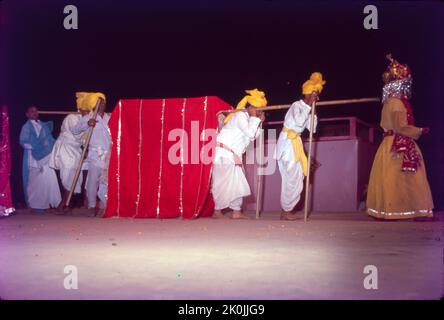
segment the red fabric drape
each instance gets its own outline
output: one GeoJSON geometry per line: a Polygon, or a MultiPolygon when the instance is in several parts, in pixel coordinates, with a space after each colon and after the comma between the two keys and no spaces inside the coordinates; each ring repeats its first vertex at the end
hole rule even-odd
{"type": "Polygon", "coordinates": [[[211,216],[214,206],[210,192],[211,158],[205,164],[201,154],[208,154],[212,156],[215,145],[214,134],[218,124],[216,115],[219,111],[233,108],[217,97],[211,97],[164,99],[141,99],[121,100],[114,109],[109,124],[113,143],[111,152],[108,179],[108,199],[104,217],[165,218],[181,217],[188,219],[211,216]],[[183,146],[183,164],[173,162],[180,159],[181,146],[183,146]],[[174,155],[173,160],[168,154],[174,155]],[[208,141],[202,141],[205,136],[208,141]]]}
{"type": "Polygon", "coordinates": [[[7,106],[3,105],[1,110],[0,121],[1,128],[0,137],[0,205],[7,209],[12,208],[12,204],[10,182],[11,158],[10,142],[9,129],[9,123],[8,110],[7,106]]]}
{"type": "Polygon", "coordinates": [[[407,118],[407,124],[410,125],[414,126],[415,124],[415,120],[413,114],[413,110],[410,102],[409,99],[405,98],[401,98],[401,100],[403,103],[406,110],[407,118]]]}
{"type": "MultiPolygon", "coordinates": [[[[391,151],[397,153],[403,153],[403,160],[401,170],[406,171],[416,172],[421,163],[421,157],[419,153],[416,148],[416,144],[412,138],[396,133],[396,134],[392,131],[394,130],[390,130],[383,135],[386,136],[394,135],[394,138],[392,146],[391,151]]],[[[401,98],[401,102],[402,101],[406,110],[407,124],[413,126],[415,125],[415,120],[413,114],[412,106],[407,98],[401,98]]]]}

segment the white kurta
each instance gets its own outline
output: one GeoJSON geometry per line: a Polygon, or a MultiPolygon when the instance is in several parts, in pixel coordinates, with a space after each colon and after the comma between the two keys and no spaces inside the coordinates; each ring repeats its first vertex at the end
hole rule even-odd
{"type": "MultiPolygon", "coordinates": [[[[281,195],[280,200],[282,209],[287,212],[292,211],[295,206],[300,200],[300,195],[303,189],[303,185],[304,175],[302,166],[300,162],[295,160],[292,141],[290,140],[285,132],[281,132],[279,136],[276,148],[275,158],[278,162],[278,165],[282,180],[281,185],[281,195]]],[[[310,130],[310,115],[311,107],[302,100],[300,100],[293,103],[287,112],[285,117],[284,124],[285,127],[293,130],[300,134],[306,129],[310,130]]],[[[315,115],[314,132],[315,132],[317,124],[317,118],[315,115]]]]}
{"type": "MultiPolygon", "coordinates": [[[[60,134],[54,145],[54,147],[50,157],[49,166],[60,171],[60,176],[62,184],[65,190],[71,190],[72,185],[77,167],[79,163],[82,151],[81,147],[82,143],[82,135],[77,128],[80,124],[81,116],[80,114],[70,114],[63,121],[60,134]]],[[[81,191],[81,186],[83,179],[82,173],[80,174],[74,192],[79,194],[81,191]]]]}
{"type": "MultiPolygon", "coordinates": [[[[97,122],[94,128],[89,145],[87,161],[88,159],[88,174],[86,184],[86,189],[88,200],[88,207],[92,208],[96,207],[96,201],[98,194],[99,187],[102,190],[106,190],[106,186],[100,186],[107,180],[103,178],[103,174],[107,171],[107,156],[110,150],[111,138],[108,124],[110,117],[108,114],[104,114],[103,119],[99,114],[96,118],[97,122]]],[[[78,126],[81,131],[88,131],[88,120],[92,117],[86,116],[81,119],[81,124],[78,126]]],[[[103,192],[101,192],[101,196],[103,197],[103,192]]]]}
{"type": "MultiPolygon", "coordinates": [[[[235,157],[232,152],[220,147],[216,147],[213,163],[212,178],[212,192],[215,203],[215,210],[221,210],[227,208],[239,211],[242,205],[242,198],[251,194],[251,191],[246,178],[242,167],[235,165],[235,157]]],[[[240,159],[245,152],[250,142],[254,140],[260,133],[258,129],[260,123],[260,119],[256,117],[250,117],[247,112],[240,111],[234,114],[217,135],[217,142],[229,147],[240,159]]]]}
{"type": "MultiPolygon", "coordinates": [[[[32,148],[30,144],[25,144],[25,152],[28,152],[29,163],[28,161],[29,172],[27,189],[28,201],[29,207],[35,209],[47,209],[50,207],[57,207],[61,201],[61,196],[56,174],[54,170],[49,167],[49,161],[50,155],[40,160],[36,160],[32,155],[32,148]]],[[[32,120],[31,122],[38,136],[41,130],[41,125],[36,121],[32,120]]]]}

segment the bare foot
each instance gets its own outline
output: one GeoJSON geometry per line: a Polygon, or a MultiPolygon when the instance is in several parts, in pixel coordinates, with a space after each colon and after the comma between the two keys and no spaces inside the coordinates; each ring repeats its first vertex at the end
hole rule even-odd
{"type": "Polygon", "coordinates": [[[241,212],[239,211],[233,211],[232,218],[233,219],[250,219],[250,218],[241,212]]]}
{"type": "Polygon", "coordinates": [[[55,209],[56,213],[57,214],[61,214],[61,213],[63,214],[65,210],[66,207],[64,203],[63,202],[55,209]]]}
{"type": "Polygon", "coordinates": [[[90,208],[89,208],[86,210],[88,218],[89,217],[95,217],[96,213],[96,208],[94,207],[90,208]]]}
{"type": "Polygon", "coordinates": [[[100,208],[96,208],[95,213],[95,217],[100,216],[98,217],[102,217],[103,213],[104,213],[104,209],[100,208]]]}
{"type": "Polygon", "coordinates": [[[45,213],[45,209],[33,209],[35,208],[31,209],[31,213],[33,214],[40,215],[45,213]]]}
{"type": "Polygon", "coordinates": [[[55,213],[57,215],[61,215],[70,214],[71,212],[71,208],[64,205],[62,206],[60,206],[56,208],[55,213]]]}
{"type": "Polygon", "coordinates": [[[221,211],[217,210],[215,210],[213,214],[213,218],[218,219],[227,219],[227,218],[221,211]]]}
{"type": "Polygon", "coordinates": [[[281,213],[280,220],[284,220],[291,221],[297,220],[297,217],[295,213],[285,212],[287,211],[282,211],[281,213]]]}

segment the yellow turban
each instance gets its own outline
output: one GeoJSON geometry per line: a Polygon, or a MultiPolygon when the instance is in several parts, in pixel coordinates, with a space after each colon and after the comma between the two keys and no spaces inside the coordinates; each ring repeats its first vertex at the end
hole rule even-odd
{"type": "Polygon", "coordinates": [[[80,110],[92,111],[95,107],[99,98],[102,98],[106,102],[106,98],[104,94],[99,92],[76,92],[77,104],[77,108],[80,110]]]}
{"type": "Polygon", "coordinates": [[[267,101],[265,97],[265,93],[256,89],[252,89],[254,90],[246,90],[247,95],[238,103],[236,108],[237,109],[232,112],[224,119],[224,123],[227,123],[234,113],[240,110],[244,110],[247,105],[248,104],[252,106],[257,108],[264,107],[267,105],[267,101]]]}
{"type": "Polygon", "coordinates": [[[310,94],[315,91],[317,91],[321,94],[323,87],[326,83],[327,82],[323,80],[323,75],[319,72],[315,72],[313,73],[312,73],[309,80],[305,81],[303,85],[302,86],[302,93],[305,94],[310,94]]]}

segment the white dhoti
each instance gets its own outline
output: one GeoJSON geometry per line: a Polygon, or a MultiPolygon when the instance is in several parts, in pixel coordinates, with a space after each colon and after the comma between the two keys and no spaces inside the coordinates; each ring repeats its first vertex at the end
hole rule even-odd
{"type": "Polygon", "coordinates": [[[88,202],[88,208],[95,208],[96,206],[98,195],[101,200],[106,197],[107,189],[104,184],[106,180],[104,176],[106,169],[106,160],[108,153],[108,151],[102,148],[90,147],[88,158],[88,172],[85,189],[87,194],[88,202]]]}
{"type": "Polygon", "coordinates": [[[258,128],[261,121],[258,117],[250,117],[247,112],[235,112],[217,135],[217,145],[213,162],[212,181],[212,192],[215,203],[215,209],[219,211],[226,208],[229,208],[236,211],[240,211],[242,206],[243,198],[251,194],[251,191],[244,173],[241,156],[245,153],[247,146],[258,136],[259,132],[258,128]]]}
{"type": "Polygon", "coordinates": [[[50,168],[48,164],[49,159],[49,155],[38,162],[38,167],[29,167],[28,185],[26,187],[29,207],[35,209],[47,209],[50,207],[57,207],[61,201],[61,196],[56,174],[54,169],[50,168]]]}
{"type": "MultiPolygon", "coordinates": [[[[49,165],[51,167],[60,171],[60,176],[62,184],[65,190],[71,191],[72,185],[76,171],[80,161],[82,151],[81,147],[82,143],[82,133],[79,128],[81,118],[80,114],[69,114],[64,120],[61,127],[61,132],[54,145],[51,155],[49,165]]],[[[83,179],[81,174],[74,189],[74,193],[80,193],[83,179]]]]}
{"type": "MultiPolygon", "coordinates": [[[[110,116],[106,114],[101,116],[99,115],[95,118],[96,121],[88,148],[88,156],[82,170],[88,169],[88,173],[85,187],[88,200],[88,208],[96,208],[97,200],[98,195],[102,199],[106,199],[107,188],[106,184],[107,180],[105,176],[107,173],[109,150],[110,150],[111,140],[108,124],[110,116]]],[[[78,127],[80,131],[86,132],[89,128],[88,123],[90,116],[83,116],[78,127]]]]}
{"type": "MultiPolygon", "coordinates": [[[[99,187],[97,195],[102,204],[103,208],[107,207],[106,206],[107,200],[108,186],[105,182],[104,184],[102,181],[99,183],[99,187]]],[[[103,180],[102,178],[101,180],[103,180]]]]}
{"type": "Polygon", "coordinates": [[[278,165],[281,176],[281,194],[280,198],[281,208],[286,212],[292,211],[296,204],[299,202],[301,193],[303,189],[304,173],[300,162],[297,162],[293,160],[287,161],[280,159],[278,161],[278,165]]]}
{"type": "MultiPolygon", "coordinates": [[[[304,179],[305,177],[303,167],[301,163],[303,154],[305,159],[304,163],[306,164],[306,160],[300,135],[306,129],[310,129],[310,115],[311,107],[302,100],[293,103],[287,112],[284,121],[284,129],[279,135],[274,158],[278,161],[278,165],[281,176],[281,195],[280,199],[281,207],[284,211],[289,212],[293,210],[296,205],[300,200],[300,196],[304,186],[304,179]],[[294,137],[289,138],[289,134],[294,137]],[[299,138],[299,142],[294,140],[299,138]],[[293,142],[297,142],[295,147],[293,142]]],[[[317,122],[317,118],[315,115],[313,127],[316,128],[317,122]]]]}
{"type": "MultiPolygon", "coordinates": [[[[65,190],[70,191],[72,186],[76,171],[79,164],[81,155],[81,151],[80,144],[75,143],[59,138],[54,145],[54,147],[50,157],[49,166],[60,171],[60,178],[63,186],[65,190]]],[[[74,190],[74,193],[80,193],[83,180],[83,176],[80,174],[77,183],[74,190]]]]}
{"type": "Polygon", "coordinates": [[[88,173],[85,187],[88,201],[88,208],[95,208],[97,199],[96,201],[101,175],[101,173],[103,169],[90,162],[89,165],[88,173]]]}
{"type": "Polygon", "coordinates": [[[219,147],[216,147],[212,173],[212,192],[215,204],[215,210],[221,210],[227,208],[238,211],[240,211],[244,197],[250,195],[251,191],[244,173],[243,168],[235,163],[233,154],[229,151],[219,147]]]}

